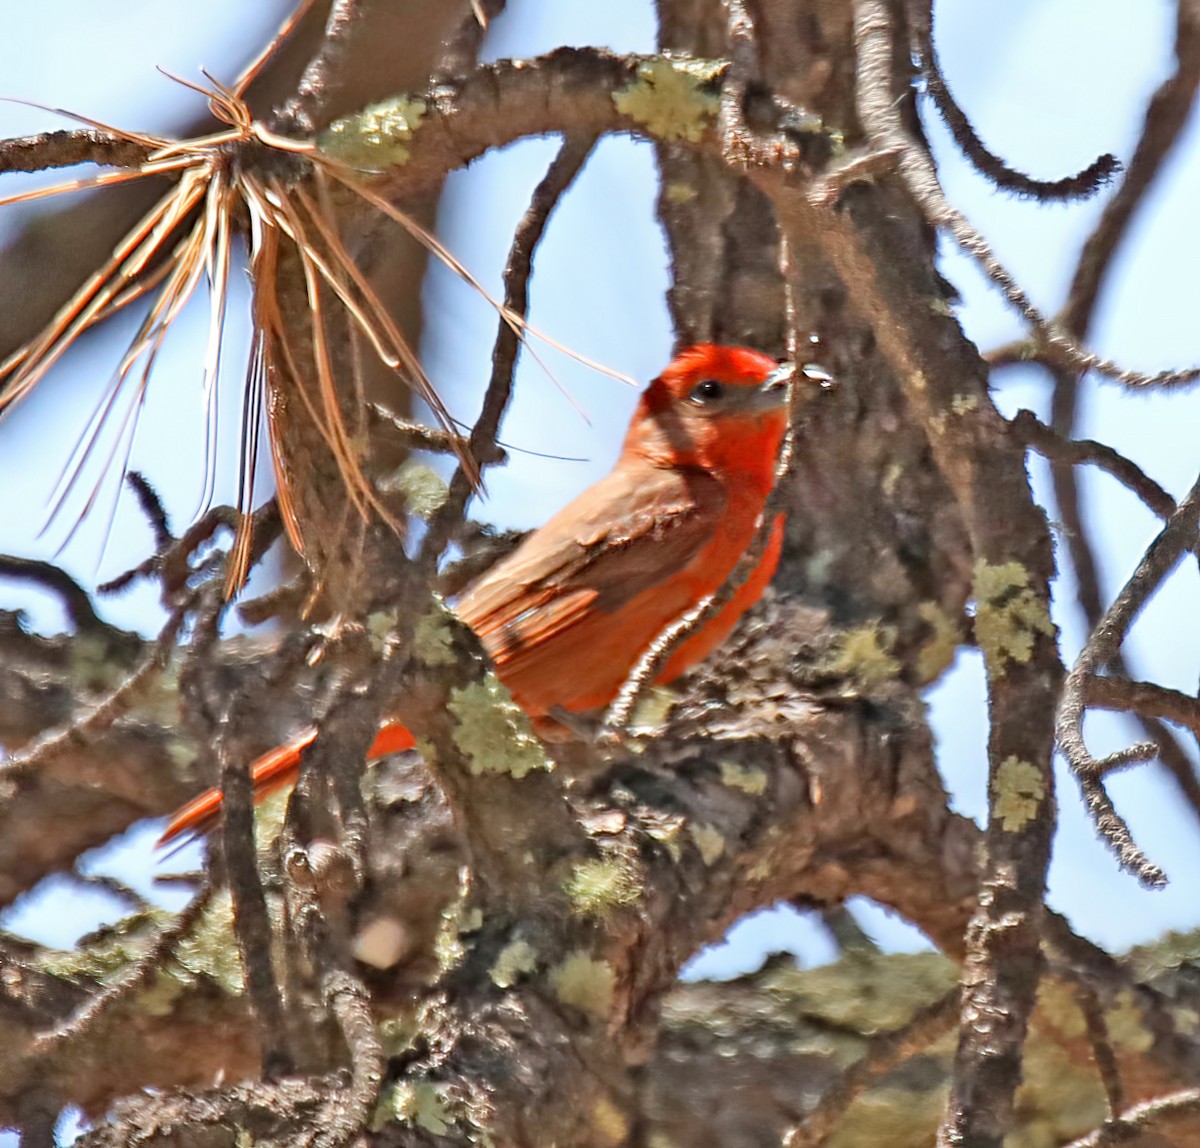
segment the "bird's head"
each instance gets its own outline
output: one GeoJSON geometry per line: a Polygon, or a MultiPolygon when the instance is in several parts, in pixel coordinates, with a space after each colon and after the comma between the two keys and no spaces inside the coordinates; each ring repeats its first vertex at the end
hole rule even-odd
{"type": "Polygon", "coordinates": [[[701,344],[684,349],[645,390],[631,424],[623,450],[637,454],[662,467],[697,467],[721,475],[741,474],[768,488],[773,481],[776,459],[787,424],[787,386],[794,368],[748,347],[701,344]]]}

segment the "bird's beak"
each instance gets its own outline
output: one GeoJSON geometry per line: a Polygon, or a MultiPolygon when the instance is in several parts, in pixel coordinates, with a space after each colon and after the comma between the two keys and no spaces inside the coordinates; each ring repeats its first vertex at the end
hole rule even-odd
{"type": "Polygon", "coordinates": [[[755,394],[755,406],[764,410],[776,409],[786,404],[789,385],[795,375],[796,367],[794,363],[787,362],[780,365],[765,378],[755,394]]]}
{"type": "Polygon", "coordinates": [[[798,385],[807,384],[823,390],[831,390],[837,383],[831,375],[815,364],[805,364],[801,366],[791,362],[781,364],[767,376],[755,394],[756,404],[760,409],[776,409],[786,403],[789,389],[793,382],[798,385]]]}

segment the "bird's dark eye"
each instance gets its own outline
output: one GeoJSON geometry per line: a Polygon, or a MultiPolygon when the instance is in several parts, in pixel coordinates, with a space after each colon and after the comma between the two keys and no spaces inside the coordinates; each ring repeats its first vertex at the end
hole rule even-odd
{"type": "Polygon", "coordinates": [[[689,394],[689,400],[698,405],[708,405],[718,401],[723,397],[725,388],[722,383],[716,380],[709,379],[699,382],[694,386],[689,394]]]}

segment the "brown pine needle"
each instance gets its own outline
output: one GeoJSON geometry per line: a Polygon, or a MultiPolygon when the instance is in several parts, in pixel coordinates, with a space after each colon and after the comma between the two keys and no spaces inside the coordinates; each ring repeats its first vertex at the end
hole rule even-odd
{"type": "MultiPolygon", "coordinates": [[[[312,320],[313,364],[317,374],[323,411],[318,425],[325,428],[326,439],[332,450],[352,501],[361,515],[367,518],[369,505],[375,505],[386,522],[399,532],[401,526],[380,503],[360,469],[342,418],[337,398],[337,389],[326,335],[324,307],[321,290],[322,278],[306,245],[297,243],[297,247],[305,280],[312,320]]],[[[305,393],[303,386],[296,388],[305,393]]]]}
{"type": "Polygon", "coordinates": [[[138,388],[96,483],[67,537],[68,541],[94,504],[105,473],[111,464],[133,412],[140,409],[151,369],[167,332],[192,294],[202,272],[206,237],[202,223],[190,233],[173,259],[167,281],[130,343],[106,391],[106,395],[77,444],[56,483],[47,522],[47,527],[58,517],[94,451],[117,403],[130,372],[139,359],[146,358],[142,382],[138,388]]]}
{"type": "Polygon", "coordinates": [[[262,69],[303,18],[315,0],[302,0],[282,23],[274,36],[244,69],[233,86],[232,95],[239,100],[243,97],[262,69]]]}
{"type": "Polygon", "coordinates": [[[195,159],[187,158],[163,161],[150,161],[136,169],[107,171],[13,194],[0,198],[0,207],[36,201],[40,199],[134,181],[154,175],[183,169],[193,164],[195,159]]]}
{"type": "MultiPolygon", "coordinates": [[[[474,486],[479,486],[478,464],[470,454],[465,440],[458,435],[452,419],[414,349],[394,321],[376,292],[344,246],[327,213],[300,188],[296,188],[293,196],[305,209],[310,221],[325,244],[339,274],[329,279],[361,331],[371,343],[381,361],[391,369],[406,371],[417,393],[430,408],[439,423],[456,444],[456,454],[474,486]],[[355,287],[370,312],[366,312],[338,284],[344,275],[355,287]]],[[[323,177],[318,168],[318,181],[323,177]]]]}
{"type": "Polygon", "coordinates": [[[207,509],[215,492],[217,453],[217,436],[220,369],[228,301],[228,286],[231,262],[231,241],[229,222],[236,203],[226,170],[218,169],[208,189],[205,220],[208,241],[205,245],[206,270],[209,282],[210,314],[203,379],[206,413],[205,424],[204,471],[197,516],[207,509]]]}
{"type": "Polygon", "coordinates": [[[28,107],[67,119],[104,132],[126,141],[152,148],[171,143],[168,139],[147,133],[132,132],[64,109],[14,97],[0,97],[1,101],[28,107]]]}
{"type": "Polygon", "coordinates": [[[175,222],[185,211],[178,210],[180,197],[185,199],[189,208],[203,193],[202,185],[185,187],[186,177],[176,189],[159,201],[118,247],[110,258],[64,305],[41,335],[16,352],[0,366],[0,380],[25,364],[12,378],[0,399],[0,409],[19,402],[41,379],[80,335],[95,323],[97,314],[103,311],[120,290],[140,272],[165,240],[175,222]],[[165,229],[160,225],[169,220],[173,222],[165,229]]]}
{"type": "MultiPolygon", "coordinates": [[[[276,282],[278,251],[278,231],[267,226],[261,215],[252,210],[250,214],[251,232],[251,276],[254,286],[253,298],[254,334],[250,368],[252,376],[261,378],[262,388],[258,401],[261,406],[276,360],[270,351],[282,329],[282,320],[274,292],[265,290],[265,286],[276,282]]],[[[279,437],[273,429],[273,406],[268,403],[266,412],[269,426],[268,440],[276,486],[276,496],[285,532],[296,553],[303,557],[305,550],[288,478],[279,449],[279,437]]]]}
{"type": "MultiPolygon", "coordinates": [[[[83,333],[138,301],[149,300],[148,309],[55,483],[47,528],[60,515],[111,433],[111,444],[67,540],[98,501],[104,478],[119,458],[122,475],[127,468],[154,366],[166,335],[205,277],[209,292],[209,326],[202,381],[206,418],[200,509],[208,505],[215,491],[219,392],[233,258],[233,227],[243,204],[250,221],[249,260],[254,289],[252,351],[244,389],[238,500],[240,519],[227,564],[226,593],[231,596],[244,583],[249,562],[258,447],[264,412],[283,528],[293,546],[303,554],[299,521],[281,450],[274,403],[266,401],[272,389],[290,381],[334,459],[354,510],[366,518],[373,512],[398,533],[403,529],[363,472],[356,440],[348,430],[328,339],[331,299],[389,369],[397,371],[427,404],[454,444],[465,474],[478,487],[479,467],[408,340],[345,245],[330,192],[332,180],[396,223],[481,296],[497,312],[545,370],[527,336],[534,335],[585,365],[625,381],[629,380],[536,331],[501,305],[434,235],[390,203],[341,162],[321,154],[313,141],[281,136],[254,119],[242,96],[265,64],[313,5],[303,0],[231,87],[202,70],[207,86],[164,72],[169,78],[202,96],[223,129],[185,141],[121,130],[83,116],[59,114],[150,149],[150,155],[134,169],[103,172],[0,198],[0,207],[177,172],[178,183],[150,209],[38,335],[0,364],[0,413],[28,396],[83,333]],[[280,242],[295,246],[304,279],[311,321],[312,365],[300,371],[276,292],[280,242]],[[309,158],[316,192],[257,175],[251,163],[238,164],[231,146],[256,145],[309,158]],[[317,395],[300,381],[315,376],[317,395]]],[[[110,529],[121,487],[118,482],[109,521],[110,529]]],[[[485,22],[481,4],[471,0],[476,16],[485,22]]]]}

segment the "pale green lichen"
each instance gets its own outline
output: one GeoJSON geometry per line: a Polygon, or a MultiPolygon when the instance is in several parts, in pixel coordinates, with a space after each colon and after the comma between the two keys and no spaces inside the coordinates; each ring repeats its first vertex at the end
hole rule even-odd
{"type": "Polygon", "coordinates": [[[831,672],[848,676],[866,689],[871,689],[894,679],[900,671],[900,662],[890,653],[897,636],[894,628],[874,623],[846,631],[841,635],[835,651],[828,660],[828,668],[831,672]]]}
{"type": "Polygon", "coordinates": [[[556,995],[561,1002],[602,1020],[609,1014],[615,990],[615,972],[607,963],[594,959],[586,951],[576,950],[550,971],[550,983],[556,995]]]}
{"type": "Polygon", "coordinates": [[[511,942],[500,951],[489,971],[489,976],[493,984],[500,989],[507,989],[517,982],[520,976],[533,973],[537,967],[537,958],[535,949],[526,940],[518,939],[511,942]]]}
{"type": "Polygon", "coordinates": [[[178,665],[171,663],[144,683],[139,690],[137,698],[137,712],[139,717],[155,720],[165,726],[173,727],[178,725],[180,702],[178,676],[178,665]]]}
{"type": "Polygon", "coordinates": [[[1045,782],[1041,772],[1036,766],[1013,755],[1007,758],[998,768],[993,784],[993,809],[1003,829],[1008,832],[1018,832],[1037,815],[1045,796],[1045,782]]]}
{"type": "Polygon", "coordinates": [[[482,680],[452,692],[448,708],[458,722],[452,734],[455,743],[468,759],[471,772],[475,775],[486,773],[507,773],[518,780],[534,770],[550,769],[551,765],[541,742],[534,733],[526,716],[493,672],[489,671],[482,680]]]}
{"type": "Polygon", "coordinates": [[[1172,930],[1150,944],[1135,947],[1130,950],[1126,959],[1137,979],[1146,980],[1156,977],[1166,970],[1177,970],[1183,966],[1200,963],[1200,928],[1186,931],[1172,930]]]}
{"type": "Polygon", "coordinates": [[[371,105],[357,113],[334,122],[318,138],[318,148],[349,165],[363,170],[378,171],[406,163],[410,156],[410,145],[421,121],[427,112],[427,105],[423,100],[399,96],[371,105]]]}
{"type": "Polygon", "coordinates": [[[932,629],[932,635],[919,649],[916,656],[916,669],[922,683],[928,683],[936,679],[953,661],[958,648],[962,641],[962,634],[957,620],[941,608],[935,601],[925,601],[918,606],[917,615],[932,629]]]}
{"type": "Polygon", "coordinates": [[[427,1081],[415,1082],[400,1081],[384,1089],[380,1096],[372,1121],[372,1130],[378,1132],[387,1124],[393,1122],[414,1124],[438,1136],[443,1136],[448,1132],[454,1119],[448,1108],[446,1098],[440,1087],[427,1081]]]}
{"type": "Polygon", "coordinates": [[[443,910],[433,947],[439,969],[445,973],[456,967],[463,959],[466,951],[461,936],[478,930],[483,924],[482,910],[477,906],[468,907],[468,898],[470,890],[470,871],[464,866],[459,873],[459,889],[457,897],[443,910]]]}
{"type": "Polygon", "coordinates": [[[673,860],[678,862],[682,855],[680,836],[686,824],[686,818],[678,814],[657,813],[651,817],[647,817],[643,823],[643,830],[649,837],[663,845],[673,860]]]}
{"type": "Polygon", "coordinates": [[[234,931],[232,897],[228,889],[215,893],[195,925],[178,943],[174,951],[174,962],[196,976],[202,976],[218,984],[231,995],[240,995],[243,991],[243,973],[234,931]]]}
{"type": "Polygon", "coordinates": [[[978,395],[972,394],[955,394],[951,401],[951,411],[960,417],[979,408],[980,402],[978,395]]]}
{"type": "Polygon", "coordinates": [[[904,469],[898,462],[893,462],[886,469],[882,477],[880,485],[882,491],[887,498],[893,498],[900,479],[904,473],[904,469]]]}
{"type": "Polygon", "coordinates": [[[453,648],[453,639],[449,622],[449,611],[440,600],[435,598],[434,604],[430,610],[419,618],[414,630],[413,647],[418,657],[426,666],[442,666],[454,664],[456,660],[453,648]]]}
{"type": "Polygon", "coordinates": [[[911,954],[886,953],[863,949],[852,949],[836,963],[807,970],[781,966],[762,976],[762,989],[772,997],[779,993],[795,1007],[838,1028],[869,1035],[898,1028],[910,1021],[913,1011],[941,997],[959,981],[959,967],[938,953],[926,952],[911,954]]]}
{"type": "Polygon", "coordinates": [[[605,1144],[619,1145],[625,1143],[629,1133],[629,1123],[626,1117],[608,1096],[600,1096],[593,1106],[591,1126],[605,1144]]]}
{"type": "Polygon", "coordinates": [[[661,727],[665,723],[668,713],[678,699],[678,694],[666,687],[654,686],[647,690],[638,702],[630,719],[630,729],[634,734],[650,732],[661,727]]]}
{"type": "Polygon", "coordinates": [[[564,884],[564,889],[576,914],[604,920],[619,908],[635,903],[641,895],[642,888],[638,870],[632,859],[616,853],[577,864],[564,884]]]}
{"type": "Polygon", "coordinates": [[[1111,1039],[1125,1048],[1138,1053],[1147,1053],[1155,1043],[1155,1036],[1147,1025],[1143,1014],[1130,990],[1124,990],[1119,993],[1113,1006],[1106,1011],[1106,1019],[1111,1039]]]}
{"type": "Polygon", "coordinates": [[[112,649],[108,639],[98,634],[82,632],[73,637],[69,647],[69,674],[77,690],[85,689],[108,693],[118,687],[127,675],[127,668],[112,656],[112,649]]]}
{"type": "Polygon", "coordinates": [[[663,192],[665,199],[671,204],[681,204],[690,202],[697,198],[699,194],[698,189],[691,184],[680,181],[670,181],[664,185],[663,192]]]}
{"type": "Polygon", "coordinates": [[[115,979],[144,955],[157,937],[160,930],[170,922],[171,915],[163,910],[152,910],[128,916],[81,939],[77,948],[63,951],[48,950],[39,961],[40,968],[48,975],[78,984],[90,981],[106,984],[115,979]]]}
{"type": "Polygon", "coordinates": [[[137,1006],[140,1012],[149,1016],[166,1017],[172,1014],[180,997],[187,991],[188,985],[179,977],[166,970],[160,970],[137,995],[137,1006]]]}
{"type": "Polygon", "coordinates": [[[428,465],[410,458],[399,467],[389,481],[389,486],[402,492],[408,509],[427,522],[445,502],[448,495],[448,486],[444,478],[428,465]]]}
{"type": "Polygon", "coordinates": [[[1093,1066],[1076,1058],[1056,1041],[1044,1038],[1037,1028],[1035,1019],[1034,1038],[1026,1042],[1022,1053],[1024,1083],[1017,1093],[1016,1103],[1022,1115],[1018,1134],[1005,1138],[1005,1148],[1039,1148],[1071,1141],[1102,1122],[1105,1115],[1105,1097],[1100,1077],[1093,1066]]]}
{"type": "Polygon", "coordinates": [[[934,314],[949,318],[955,317],[956,313],[954,303],[950,300],[940,296],[929,298],[928,303],[930,309],[934,314]]]}
{"type": "Polygon", "coordinates": [[[1059,980],[1043,977],[1039,983],[1037,993],[1036,1012],[1039,1023],[1053,1030],[1055,1035],[1073,1040],[1086,1035],[1086,1023],[1073,987],[1059,980]]]}
{"type": "Polygon", "coordinates": [[[975,564],[973,571],[973,586],[976,605],[975,636],[984,656],[989,675],[1003,678],[1008,661],[1028,662],[1032,656],[1035,638],[1039,633],[1052,637],[1057,633],[1046,604],[1030,587],[1029,571],[1016,561],[993,566],[981,558],[975,564]]]}
{"type": "Polygon", "coordinates": [[[167,747],[167,755],[173,764],[181,768],[191,765],[196,759],[196,746],[189,738],[177,737],[167,747]]]}
{"type": "Polygon", "coordinates": [[[752,796],[758,796],[765,792],[768,780],[767,775],[763,770],[752,767],[745,768],[733,761],[720,761],[719,766],[722,783],[727,787],[737,789],[752,796]]]}
{"type": "Polygon", "coordinates": [[[828,1148],[859,1148],[863,1145],[885,1145],[889,1148],[927,1148],[932,1142],[931,1132],[936,1129],[946,1103],[946,1092],[942,1090],[916,1091],[909,1089],[877,1087],[857,1099],[845,1112],[827,1143],[828,1148]]]}
{"type": "Polygon", "coordinates": [[[726,845],[725,838],[712,825],[692,823],[688,827],[689,833],[699,852],[702,860],[707,867],[711,867],[723,855],[726,845]]]}
{"type": "Polygon", "coordinates": [[[611,95],[618,111],[644,127],[651,136],[664,141],[684,139],[696,143],[715,119],[720,105],[719,95],[711,88],[725,67],[725,63],[704,60],[659,58],[642,62],[637,69],[637,80],[611,95]]]}
{"type": "Polygon", "coordinates": [[[398,1016],[384,1018],[378,1023],[377,1030],[385,1055],[392,1057],[398,1057],[412,1049],[422,1034],[420,1023],[413,1014],[402,1014],[398,1016]]]}
{"type": "Polygon", "coordinates": [[[366,634],[372,649],[377,654],[382,654],[392,634],[397,627],[398,619],[395,610],[381,610],[369,614],[365,621],[366,634]]]}

